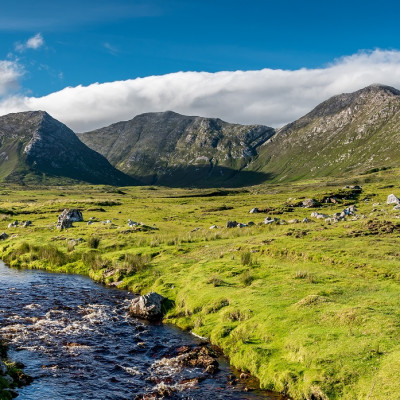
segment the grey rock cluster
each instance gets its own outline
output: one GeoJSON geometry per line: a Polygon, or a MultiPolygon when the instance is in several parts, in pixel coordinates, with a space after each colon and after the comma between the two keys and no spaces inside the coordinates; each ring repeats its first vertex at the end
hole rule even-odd
{"type": "Polygon", "coordinates": [[[20,221],[16,220],[11,223],[8,224],[8,228],[14,228],[19,226],[20,227],[27,227],[33,224],[32,223],[30,220],[29,220],[18,222],[20,221]]]}
{"type": "Polygon", "coordinates": [[[331,217],[328,215],[316,212],[312,212],[311,215],[312,218],[321,219],[325,220],[327,222],[332,223],[336,223],[346,219],[347,217],[352,216],[354,221],[360,217],[356,214],[357,209],[355,205],[350,205],[350,206],[346,208],[341,212],[334,213],[331,217]]]}
{"type": "MultiPolygon", "coordinates": [[[[247,223],[242,223],[235,221],[228,221],[226,225],[227,228],[236,228],[234,227],[242,228],[255,225],[256,224],[252,221],[251,221],[246,224],[247,223]]],[[[211,228],[210,226],[210,229],[214,229],[216,228],[211,228]]]]}

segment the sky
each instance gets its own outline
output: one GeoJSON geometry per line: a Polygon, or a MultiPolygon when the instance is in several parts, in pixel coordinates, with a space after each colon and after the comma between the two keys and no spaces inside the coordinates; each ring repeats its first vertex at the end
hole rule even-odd
{"type": "Polygon", "coordinates": [[[279,127],[305,114],[322,101],[336,94],[353,91],[374,83],[386,84],[400,88],[400,28],[398,22],[400,3],[394,1],[324,0],[213,0],[67,0],[2,0],[0,6],[0,115],[19,111],[43,109],[76,131],[89,130],[131,118],[140,113],[171,110],[185,114],[221,118],[230,122],[250,124],[256,123],[279,127]]]}

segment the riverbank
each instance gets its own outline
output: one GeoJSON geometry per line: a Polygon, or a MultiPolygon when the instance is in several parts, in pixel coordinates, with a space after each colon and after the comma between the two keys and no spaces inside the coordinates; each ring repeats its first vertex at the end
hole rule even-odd
{"type": "Polygon", "coordinates": [[[400,334],[398,322],[400,265],[397,250],[399,243],[399,211],[385,204],[387,195],[396,191],[399,174],[392,170],[390,174],[383,171],[369,176],[341,182],[312,182],[288,186],[262,186],[232,191],[188,190],[157,188],[125,188],[118,190],[106,187],[82,187],[26,190],[6,188],[0,195],[2,218],[0,227],[9,237],[0,244],[0,257],[13,267],[42,268],[52,271],[86,274],[99,281],[140,293],[156,291],[175,303],[163,319],[211,340],[222,348],[235,367],[258,378],[262,388],[287,393],[294,399],[383,399],[400,397],[400,388],[392,377],[400,375],[398,338],[400,334]],[[74,223],[74,227],[60,232],[55,229],[56,216],[65,208],[81,209],[86,222],[74,223]],[[311,218],[311,211],[331,215],[352,204],[357,206],[356,214],[336,223],[327,223],[325,219],[311,218]],[[297,206],[307,198],[338,198],[336,202],[324,203],[316,209],[297,206]],[[227,220],[256,224],[238,228],[225,228],[227,220]],[[15,219],[32,221],[32,225],[6,228],[15,219]],[[362,193],[356,193],[344,186],[362,183],[362,193]],[[267,216],[272,217],[273,223],[262,223],[267,216]],[[145,223],[128,226],[128,220],[145,223]],[[255,206],[262,212],[248,214],[255,206]],[[314,222],[301,223],[305,217],[314,222]]]}
{"type": "Polygon", "coordinates": [[[17,397],[17,393],[14,389],[22,386],[27,385],[32,382],[32,378],[27,375],[22,371],[23,365],[17,362],[12,362],[7,359],[7,345],[0,338],[0,400],[10,400],[17,397]]]}

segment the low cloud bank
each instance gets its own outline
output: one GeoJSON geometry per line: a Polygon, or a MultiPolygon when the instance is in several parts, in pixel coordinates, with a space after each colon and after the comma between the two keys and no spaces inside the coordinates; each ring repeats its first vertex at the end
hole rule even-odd
{"type": "MultiPolygon", "coordinates": [[[[248,124],[257,123],[275,127],[279,127],[298,118],[308,112],[319,103],[336,94],[354,91],[374,83],[380,83],[400,88],[400,51],[375,50],[341,58],[323,68],[291,70],[264,69],[255,71],[226,71],[214,73],[200,72],[180,72],[159,76],[152,76],[130,80],[105,83],[97,83],[87,86],[69,87],[42,97],[25,97],[14,95],[9,95],[0,100],[0,116],[12,112],[31,110],[44,110],[78,132],[90,130],[122,120],[128,120],[141,113],[148,112],[172,110],[187,115],[197,115],[209,117],[218,117],[229,122],[248,124]]],[[[10,68],[8,81],[2,75],[2,71],[7,69],[7,61],[0,61],[0,95],[5,92],[19,77],[17,69],[10,68]]]]}

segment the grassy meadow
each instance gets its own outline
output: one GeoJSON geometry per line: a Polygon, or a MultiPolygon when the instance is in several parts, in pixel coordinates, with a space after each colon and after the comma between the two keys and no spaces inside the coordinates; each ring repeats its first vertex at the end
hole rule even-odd
{"type": "Polygon", "coordinates": [[[165,320],[207,338],[222,348],[235,367],[249,372],[260,380],[261,387],[286,393],[293,399],[400,399],[400,211],[385,203],[390,192],[400,196],[400,170],[391,169],[347,179],[310,181],[289,184],[261,185],[239,189],[172,189],[160,187],[144,187],[114,188],[106,186],[25,187],[3,186],[0,190],[0,232],[6,232],[10,237],[0,242],[0,258],[14,268],[43,268],[50,271],[86,274],[96,280],[138,293],[154,290],[173,301],[174,305],[165,316],[165,320]],[[330,215],[352,204],[356,204],[360,218],[331,224],[309,216],[315,211],[330,215]],[[56,218],[64,208],[79,208],[86,222],[74,223],[74,227],[64,231],[55,229],[56,218]],[[321,199],[337,193],[350,195],[335,204],[324,204],[316,209],[296,206],[305,198],[321,199]],[[256,225],[240,228],[225,228],[227,220],[247,223],[252,220],[256,225]],[[262,224],[267,215],[287,222],[296,218],[300,223],[262,224]],[[362,185],[362,193],[353,197],[345,185],[362,185]],[[31,220],[32,226],[7,228],[14,221],[31,220]],[[130,228],[127,219],[146,224],[130,228]],[[262,213],[248,214],[253,207],[261,209],[262,213]],[[312,223],[301,222],[306,216],[312,223]],[[208,229],[214,224],[220,227],[208,229]]]}

